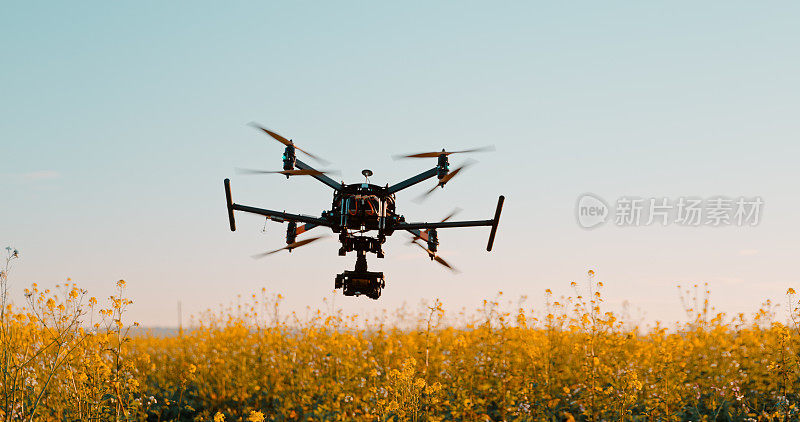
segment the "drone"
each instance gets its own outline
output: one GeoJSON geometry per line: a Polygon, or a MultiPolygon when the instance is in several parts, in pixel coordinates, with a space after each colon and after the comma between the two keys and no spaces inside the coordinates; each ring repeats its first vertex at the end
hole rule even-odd
{"type": "Polygon", "coordinates": [[[341,245],[338,251],[339,256],[355,251],[357,257],[354,270],[346,270],[335,277],[334,289],[341,289],[345,296],[365,296],[377,300],[385,286],[384,273],[368,271],[366,253],[374,253],[377,258],[385,258],[382,246],[388,237],[399,231],[409,232],[413,237],[410,242],[424,250],[432,260],[452,270],[457,270],[438,254],[438,229],[487,226],[491,227],[486,251],[492,250],[505,196],[499,196],[493,220],[449,221],[457,211],[437,222],[409,222],[397,212],[395,193],[435,177],[439,180],[433,187],[422,195],[423,200],[438,188],[442,188],[471,163],[467,163],[451,171],[448,156],[455,154],[488,151],[494,147],[486,147],[455,151],[428,152],[397,156],[393,158],[437,158],[437,163],[435,167],[393,185],[380,186],[369,182],[373,172],[367,168],[361,172],[366,182],[348,184],[336,181],[327,175],[334,172],[317,170],[296,157],[299,152],[325,165],[329,162],[298,147],[293,141],[259,125],[251,124],[285,146],[282,171],[272,171],[240,169],[240,173],[255,174],[284,174],[287,179],[292,176],[310,176],[334,190],[331,208],[323,211],[319,217],[276,211],[233,203],[229,178],[224,181],[228,217],[231,231],[236,231],[234,210],[264,216],[267,221],[287,223],[286,246],[253,257],[260,258],[285,250],[290,251],[327,237],[321,236],[297,240],[298,236],[316,227],[326,227],[336,234],[341,245]]]}

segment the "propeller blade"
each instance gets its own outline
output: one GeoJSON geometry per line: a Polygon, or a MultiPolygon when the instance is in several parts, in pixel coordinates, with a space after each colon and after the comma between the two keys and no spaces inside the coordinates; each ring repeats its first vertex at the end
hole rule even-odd
{"type": "Polygon", "coordinates": [[[295,231],[296,235],[302,234],[303,233],[316,227],[318,226],[314,225],[311,225],[307,223],[301,226],[298,226],[295,231]]]}
{"type": "Polygon", "coordinates": [[[295,145],[295,149],[302,152],[311,158],[325,165],[331,164],[330,163],[330,161],[324,159],[318,156],[304,150],[296,146],[295,145]]]}
{"type": "Polygon", "coordinates": [[[462,209],[458,207],[456,207],[452,212],[443,219],[442,218],[441,222],[445,222],[447,221],[462,211],[462,209]]]}
{"type": "Polygon", "coordinates": [[[457,151],[446,151],[444,150],[436,152],[426,152],[407,155],[394,155],[392,159],[421,158],[434,158],[439,156],[443,154],[447,156],[454,154],[466,153],[479,152],[494,151],[497,149],[492,145],[487,146],[463,150],[457,151]]]}
{"type": "Polygon", "coordinates": [[[439,180],[438,185],[439,186],[443,186],[459,173],[459,172],[468,167],[474,164],[474,162],[468,162],[464,164],[451,171],[441,179],[439,180]]]}
{"type": "Polygon", "coordinates": [[[426,242],[428,241],[428,230],[420,231],[422,230],[413,229],[408,231],[413,234],[413,238],[407,243],[413,243],[420,239],[426,242]]]}
{"type": "Polygon", "coordinates": [[[326,165],[331,163],[324,159],[307,151],[302,149],[294,144],[292,140],[289,140],[275,132],[265,128],[261,126],[254,122],[251,122],[250,125],[256,128],[261,130],[279,142],[286,146],[292,145],[297,150],[305,154],[315,160],[326,165]]]}
{"type": "Polygon", "coordinates": [[[429,190],[428,190],[413,200],[418,203],[423,201],[431,194],[435,191],[437,187],[442,187],[451,180],[464,169],[474,164],[474,161],[470,161],[462,165],[451,171],[441,179],[429,190]]]}
{"type": "Polygon", "coordinates": [[[439,184],[435,185],[429,190],[425,192],[416,198],[415,197],[414,202],[420,203],[436,190],[439,186],[439,184]]]}
{"type": "Polygon", "coordinates": [[[435,261],[438,262],[452,271],[457,273],[459,271],[453,267],[444,260],[444,259],[437,255],[435,255],[434,258],[435,261]]]}
{"type": "Polygon", "coordinates": [[[407,229],[408,232],[413,236],[411,240],[409,240],[409,244],[414,242],[419,239],[423,239],[423,236],[427,237],[427,231],[424,232],[418,229],[407,229]]]}
{"type": "Polygon", "coordinates": [[[412,243],[418,246],[428,253],[429,257],[431,257],[431,258],[435,256],[435,253],[434,253],[428,249],[428,248],[417,241],[413,241],[412,243]]]}
{"type": "Polygon", "coordinates": [[[448,155],[452,154],[463,153],[484,152],[495,151],[496,149],[494,145],[490,145],[486,146],[480,147],[464,150],[448,152],[448,155]]]}
{"type": "Polygon", "coordinates": [[[279,142],[286,146],[289,146],[293,144],[293,142],[272,131],[261,126],[254,122],[251,122],[250,125],[256,128],[261,130],[279,142]]]}
{"type": "Polygon", "coordinates": [[[298,241],[281,248],[263,253],[254,255],[253,254],[252,258],[257,259],[263,258],[272,254],[279,252],[283,250],[289,250],[297,248],[308,244],[316,241],[323,238],[328,236],[320,236],[298,241]]]}
{"type": "Polygon", "coordinates": [[[426,251],[433,260],[446,267],[457,274],[458,270],[445,261],[445,260],[421,244],[416,241],[412,242],[421,248],[426,251]]]}
{"type": "Polygon", "coordinates": [[[439,156],[443,152],[427,152],[425,153],[421,153],[406,155],[393,155],[393,159],[398,160],[396,159],[417,158],[434,158],[439,156]]]}
{"type": "Polygon", "coordinates": [[[258,170],[254,169],[236,168],[237,172],[241,174],[278,174],[298,176],[303,175],[308,175],[315,176],[313,175],[332,174],[339,174],[339,171],[334,171],[330,170],[322,171],[310,169],[297,169],[293,170],[273,171],[258,170]]]}

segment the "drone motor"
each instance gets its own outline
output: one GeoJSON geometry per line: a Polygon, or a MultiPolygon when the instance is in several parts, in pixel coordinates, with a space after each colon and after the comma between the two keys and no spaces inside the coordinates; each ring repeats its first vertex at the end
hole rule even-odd
{"type": "Polygon", "coordinates": [[[437,230],[434,228],[435,229],[430,229],[428,232],[428,238],[427,242],[428,248],[431,252],[436,253],[439,245],[437,230]]]}
{"type": "Polygon", "coordinates": [[[293,221],[290,221],[287,226],[286,240],[286,244],[288,245],[294,243],[295,243],[297,234],[297,223],[293,221]]]}
{"type": "MultiPolygon", "coordinates": [[[[295,163],[296,159],[295,153],[295,149],[294,145],[286,145],[284,153],[282,157],[283,165],[283,170],[294,170],[295,163]]],[[[286,177],[288,178],[289,176],[287,173],[286,177]]]]}

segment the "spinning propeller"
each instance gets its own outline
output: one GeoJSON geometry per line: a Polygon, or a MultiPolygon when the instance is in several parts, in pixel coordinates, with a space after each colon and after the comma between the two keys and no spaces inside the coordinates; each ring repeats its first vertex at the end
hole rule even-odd
{"type": "Polygon", "coordinates": [[[427,198],[431,194],[435,191],[437,187],[442,187],[456,176],[459,172],[468,167],[476,163],[474,161],[468,161],[455,169],[451,171],[441,179],[429,190],[425,192],[415,199],[416,202],[420,202],[427,198]]]}
{"type": "Polygon", "coordinates": [[[262,170],[241,168],[237,168],[236,171],[240,174],[248,174],[252,175],[259,174],[281,174],[290,176],[294,176],[309,175],[313,176],[325,174],[340,174],[340,171],[328,170],[323,171],[311,169],[300,169],[277,171],[268,171],[262,170]]]}
{"type": "Polygon", "coordinates": [[[319,236],[294,242],[282,248],[251,256],[255,259],[259,259],[275,253],[279,252],[283,250],[287,250],[291,251],[293,249],[303,246],[321,239],[328,236],[319,236]]]}
{"type": "Polygon", "coordinates": [[[297,226],[296,230],[295,231],[295,236],[296,236],[314,228],[318,226],[317,225],[311,224],[305,224],[301,226],[297,226]]]}
{"type": "Polygon", "coordinates": [[[285,138],[277,133],[263,127],[251,121],[250,125],[256,128],[261,130],[279,142],[286,146],[293,146],[297,150],[305,154],[315,160],[323,164],[330,164],[330,162],[321,158],[302,149],[293,143],[293,141],[285,138]]]}
{"type": "Polygon", "coordinates": [[[446,267],[452,271],[458,273],[459,271],[453,267],[442,258],[435,253],[431,251],[426,247],[419,243],[418,241],[414,240],[413,243],[426,251],[431,259],[446,267]]]}
{"type": "Polygon", "coordinates": [[[392,159],[419,158],[434,158],[438,157],[442,155],[448,156],[452,154],[479,152],[494,151],[496,147],[489,145],[491,146],[487,146],[457,151],[447,151],[444,149],[438,152],[426,152],[407,155],[394,155],[392,159]]]}

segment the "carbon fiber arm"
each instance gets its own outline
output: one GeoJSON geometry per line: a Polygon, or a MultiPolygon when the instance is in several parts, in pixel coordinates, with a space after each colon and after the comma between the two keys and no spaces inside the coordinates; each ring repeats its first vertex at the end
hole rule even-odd
{"type": "Polygon", "coordinates": [[[427,229],[452,228],[486,226],[492,227],[490,234],[489,241],[487,245],[487,251],[491,251],[494,241],[505,197],[499,196],[494,219],[488,220],[434,222],[428,222],[398,223],[393,227],[398,230],[406,230],[411,232],[416,235],[412,230],[427,229]]]}
{"type": "MultiPolygon", "coordinates": [[[[335,190],[340,191],[342,184],[337,182],[329,177],[323,174],[317,175],[311,175],[311,176],[335,190]]],[[[295,159],[295,167],[296,167],[302,170],[317,170],[298,159],[295,159]]]]}
{"type": "Polygon", "coordinates": [[[439,167],[435,167],[427,171],[391,186],[387,190],[389,194],[393,194],[401,190],[409,187],[428,179],[437,175],[439,171],[439,167]]]}

